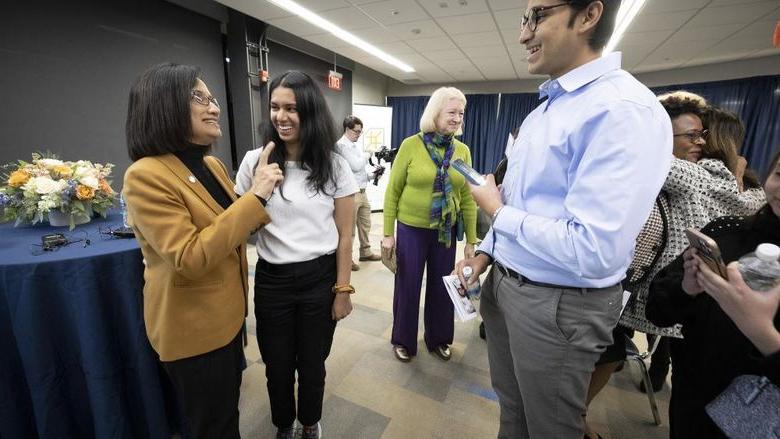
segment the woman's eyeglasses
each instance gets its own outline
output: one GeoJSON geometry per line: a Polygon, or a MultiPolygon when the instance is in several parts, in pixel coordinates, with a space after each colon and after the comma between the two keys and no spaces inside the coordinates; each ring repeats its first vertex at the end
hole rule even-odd
{"type": "Polygon", "coordinates": [[[212,96],[206,96],[199,91],[193,90],[191,94],[193,101],[201,105],[205,106],[209,106],[210,103],[213,103],[217,108],[221,108],[216,98],[212,96]]]}
{"type": "Polygon", "coordinates": [[[674,134],[673,137],[677,137],[682,136],[687,138],[690,142],[694,142],[700,139],[705,140],[709,130],[687,132],[687,133],[674,134]]]}

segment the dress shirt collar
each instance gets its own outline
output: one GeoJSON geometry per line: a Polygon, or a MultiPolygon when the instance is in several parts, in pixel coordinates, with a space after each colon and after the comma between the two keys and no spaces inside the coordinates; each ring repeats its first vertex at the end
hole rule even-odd
{"type": "Polygon", "coordinates": [[[351,146],[355,146],[356,144],[357,143],[353,142],[344,134],[341,138],[340,140],[341,142],[351,146]]]}
{"type": "Polygon", "coordinates": [[[549,102],[559,95],[565,92],[569,93],[597,79],[607,73],[621,68],[621,52],[614,52],[607,55],[595,59],[572,70],[558,78],[547,80],[539,86],[540,96],[540,100],[547,96],[549,102]]]}

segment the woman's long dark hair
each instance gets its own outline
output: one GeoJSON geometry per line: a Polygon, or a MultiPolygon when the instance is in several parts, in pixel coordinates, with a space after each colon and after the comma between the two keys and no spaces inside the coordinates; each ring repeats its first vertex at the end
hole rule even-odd
{"type": "MultiPolygon", "coordinates": [[[[339,137],[334,120],[322,93],[311,77],[301,71],[288,71],[271,81],[269,88],[269,115],[270,113],[270,97],[276,88],[283,87],[291,89],[295,95],[296,105],[296,110],[299,120],[299,141],[301,149],[301,157],[302,167],[310,171],[307,181],[311,188],[326,195],[326,187],[329,182],[335,183],[335,171],[333,165],[333,156],[335,152],[335,144],[339,137]]],[[[284,141],[280,138],[269,117],[264,124],[263,130],[264,144],[272,140],[276,145],[270,157],[268,162],[277,163],[284,172],[287,153],[284,141]]]]}

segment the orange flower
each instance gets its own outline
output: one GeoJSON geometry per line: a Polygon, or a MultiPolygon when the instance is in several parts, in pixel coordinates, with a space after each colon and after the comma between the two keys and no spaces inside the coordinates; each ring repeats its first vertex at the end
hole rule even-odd
{"type": "Polygon", "coordinates": [[[99,189],[105,193],[108,194],[113,194],[114,192],[108,183],[104,178],[100,178],[99,183],[99,189]]]}
{"type": "Polygon", "coordinates": [[[79,200],[91,200],[95,195],[95,191],[93,188],[83,185],[79,184],[76,188],[76,195],[79,200]]]}
{"type": "Polygon", "coordinates": [[[19,169],[13,172],[10,176],[8,180],[8,184],[13,187],[20,187],[24,185],[32,176],[24,170],[19,169]]]}

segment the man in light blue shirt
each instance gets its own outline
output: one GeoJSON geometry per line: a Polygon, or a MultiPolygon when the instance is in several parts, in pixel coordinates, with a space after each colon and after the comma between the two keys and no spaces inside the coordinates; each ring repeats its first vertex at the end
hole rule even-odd
{"type": "MultiPolygon", "coordinates": [[[[355,196],[355,224],[360,245],[359,250],[359,261],[380,261],[382,256],[372,253],[369,239],[371,206],[366,194],[366,190],[369,179],[366,170],[368,163],[367,154],[356,143],[362,133],[363,123],[357,116],[349,115],[343,120],[344,135],[337,141],[336,152],[347,160],[358,184],[359,191],[355,196]]],[[[353,260],[352,265],[352,271],[358,271],[359,267],[353,260]]],[[[353,228],[353,240],[355,231],[353,228]]]]}
{"type": "Polygon", "coordinates": [[[484,283],[481,310],[486,329],[492,382],[500,401],[501,415],[500,438],[583,438],[587,388],[596,361],[611,339],[621,309],[622,289],[619,285],[632,258],[634,244],[668,172],[672,155],[672,136],[670,119],[651,91],[620,68],[619,52],[600,57],[614,26],[619,0],[529,0],[519,40],[526,46],[529,72],[550,76],[540,87],[540,99],[547,98],[524,120],[515,144],[508,152],[508,169],[500,192],[489,175],[487,185],[471,189],[476,202],[493,218],[493,224],[475,257],[456,264],[458,275],[466,264],[481,274],[492,261],[494,267],[484,283]]]}

